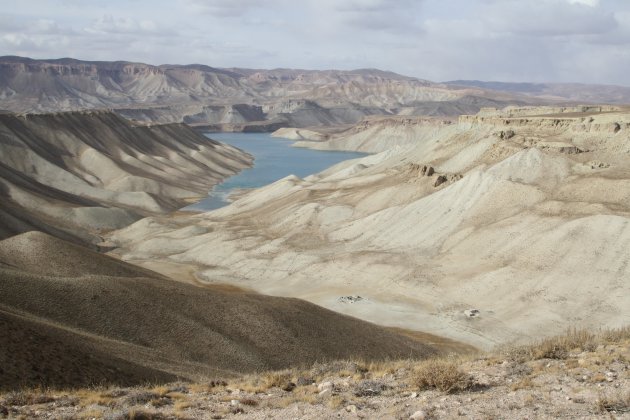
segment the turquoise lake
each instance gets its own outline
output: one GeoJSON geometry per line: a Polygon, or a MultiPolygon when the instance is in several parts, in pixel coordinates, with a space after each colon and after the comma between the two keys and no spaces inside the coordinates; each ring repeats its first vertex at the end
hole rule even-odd
{"type": "Polygon", "coordinates": [[[207,198],[193,205],[186,207],[185,210],[206,211],[216,209],[228,205],[227,197],[232,190],[243,188],[256,188],[269,184],[292,174],[302,178],[321,171],[341,161],[367,156],[365,153],[332,151],[322,151],[291,147],[292,141],[284,139],[271,137],[269,133],[207,133],[206,137],[238,147],[254,156],[254,167],[244,170],[238,174],[227,179],[222,183],[214,187],[207,198]]]}

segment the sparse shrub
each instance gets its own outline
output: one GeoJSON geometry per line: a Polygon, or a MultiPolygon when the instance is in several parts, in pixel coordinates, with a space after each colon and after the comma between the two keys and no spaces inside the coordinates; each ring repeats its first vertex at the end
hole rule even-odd
{"type": "Polygon", "coordinates": [[[507,369],[507,375],[515,377],[526,376],[532,373],[533,371],[532,367],[522,363],[511,363],[507,369]]]}
{"type": "Polygon", "coordinates": [[[620,393],[614,396],[600,396],[596,403],[596,407],[599,412],[604,413],[608,412],[611,413],[630,413],[630,392],[626,391],[625,395],[620,393]]]}
{"type": "Polygon", "coordinates": [[[508,358],[519,363],[527,361],[545,359],[554,359],[561,360],[565,359],[569,356],[571,351],[594,351],[597,347],[597,336],[585,330],[569,329],[566,334],[558,336],[546,338],[534,344],[525,346],[513,347],[503,352],[508,358]]]}
{"type": "Polygon", "coordinates": [[[373,380],[364,380],[358,383],[354,391],[354,395],[358,397],[373,396],[380,395],[383,391],[387,389],[386,384],[381,381],[373,380]]]}
{"type": "Polygon", "coordinates": [[[213,380],[209,382],[209,386],[210,388],[219,387],[225,387],[229,384],[225,381],[223,380],[213,380]]]}
{"type": "Polygon", "coordinates": [[[281,388],[285,387],[291,380],[291,371],[277,371],[275,372],[268,372],[262,375],[262,381],[264,385],[267,389],[276,387],[281,388]]]}
{"type": "Polygon", "coordinates": [[[307,386],[312,384],[315,382],[313,378],[301,376],[297,378],[296,385],[299,386],[307,386]]]}
{"type": "Polygon", "coordinates": [[[254,407],[259,405],[259,402],[256,400],[252,398],[244,398],[240,400],[240,403],[247,406],[251,406],[254,407]]]}
{"type": "Polygon", "coordinates": [[[571,350],[586,351],[594,351],[597,347],[597,340],[595,335],[585,330],[569,329],[565,335],[550,338],[543,340],[538,346],[534,346],[533,353],[534,357],[538,359],[546,358],[553,359],[563,359],[567,358],[571,350]]]}
{"type": "Polygon", "coordinates": [[[144,405],[148,403],[153,400],[159,399],[160,395],[154,392],[147,391],[143,390],[136,390],[131,392],[126,396],[125,400],[126,404],[131,406],[136,405],[144,405]]]}
{"type": "MultiPolygon", "coordinates": [[[[168,393],[172,393],[173,392],[185,394],[189,393],[189,389],[187,385],[181,384],[175,384],[169,387],[168,388],[168,393]]],[[[226,384],[222,386],[226,386],[228,384],[226,384]]]]}
{"type": "Polygon", "coordinates": [[[612,342],[610,343],[618,342],[626,340],[630,340],[630,326],[620,328],[616,329],[608,329],[601,332],[600,335],[601,339],[606,342],[612,342]]]}
{"type": "Polygon", "coordinates": [[[456,362],[450,359],[431,359],[421,363],[416,369],[412,375],[413,385],[421,390],[432,389],[436,389],[443,392],[452,393],[466,390],[472,388],[473,384],[472,378],[467,374],[460,370],[456,362]]]}
{"type": "Polygon", "coordinates": [[[234,414],[241,414],[245,413],[245,410],[243,408],[239,407],[235,407],[231,409],[231,413],[234,414]]]}
{"type": "Polygon", "coordinates": [[[55,398],[49,395],[42,393],[36,393],[29,391],[14,391],[6,394],[3,400],[3,404],[10,406],[23,406],[39,404],[43,404],[55,401],[55,398]]]}
{"type": "Polygon", "coordinates": [[[102,397],[118,398],[122,397],[128,394],[129,390],[128,389],[120,388],[114,388],[102,393],[102,397]]]}
{"type": "Polygon", "coordinates": [[[150,402],[152,406],[157,408],[162,407],[173,404],[173,400],[169,397],[167,396],[164,396],[154,399],[150,402]]]}
{"type": "Polygon", "coordinates": [[[168,418],[160,413],[145,411],[146,410],[131,409],[124,415],[123,419],[128,420],[165,420],[168,418]]]}
{"type": "Polygon", "coordinates": [[[530,389],[534,387],[534,385],[535,385],[530,377],[526,377],[519,381],[512,384],[510,388],[512,391],[516,391],[524,389],[530,389]]]}
{"type": "Polygon", "coordinates": [[[352,376],[358,373],[363,373],[367,372],[367,368],[365,366],[354,361],[343,360],[341,361],[335,361],[324,363],[318,363],[314,365],[311,370],[311,375],[316,378],[322,378],[326,376],[352,376]]]}

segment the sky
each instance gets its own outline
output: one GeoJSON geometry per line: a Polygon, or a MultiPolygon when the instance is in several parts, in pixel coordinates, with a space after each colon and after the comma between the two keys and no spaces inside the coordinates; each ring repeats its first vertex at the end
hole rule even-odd
{"type": "Polygon", "coordinates": [[[160,64],[204,64],[216,67],[334,69],[378,68],[433,81],[464,79],[513,82],[571,82],[630,85],[630,0],[168,0],[0,0],[0,55],[16,55],[38,58],[71,57],[86,60],[121,60],[160,64]]]}

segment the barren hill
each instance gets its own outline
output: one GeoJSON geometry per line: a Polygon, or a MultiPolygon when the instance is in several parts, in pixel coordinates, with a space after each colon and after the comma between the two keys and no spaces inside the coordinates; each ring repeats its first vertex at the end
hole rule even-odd
{"type": "Polygon", "coordinates": [[[162,213],[176,209],[193,200],[203,197],[214,184],[251,164],[251,156],[235,148],[210,140],[183,124],[136,126],[114,113],[100,111],[31,115],[0,114],[0,238],[33,229],[42,230],[63,238],[90,241],[93,233],[122,227],[146,215],[162,213]]]}
{"type": "Polygon", "coordinates": [[[0,90],[1,108],[18,112],[41,112],[110,107],[130,119],[157,122],[181,122],[227,130],[267,130],[284,126],[305,126],[353,123],[367,115],[455,115],[478,112],[480,107],[530,103],[532,98],[494,92],[489,96],[482,88],[452,87],[374,69],[362,69],[351,71],[322,71],[283,69],[267,70],[239,69],[219,69],[201,65],[168,65],[154,66],[140,63],[120,62],[95,62],[70,59],[40,60],[7,56],[0,58],[0,90]]]}
{"type": "Polygon", "coordinates": [[[444,83],[451,86],[469,87],[493,90],[499,92],[505,92],[567,101],[615,104],[630,104],[630,87],[624,86],[583,84],[577,83],[519,83],[497,82],[490,82],[471,80],[456,80],[444,83]]]}
{"type": "Polygon", "coordinates": [[[423,119],[396,118],[379,120],[348,130],[338,137],[314,139],[311,145],[345,148],[386,145],[384,152],[340,164],[305,180],[292,176],[246,194],[226,208],[189,218],[147,218],[111,235],[121,248],[116,250],[124,259],[150,265],[151,259],[189,265],[207,282],[221,281],[252,288],[267,294],[300,297],[329,308],[380,323],[411,328],[421,325],[424,330],[489,348],[499,344],[559,333],[571,324],[591,328],[624,326],[630,315],[630,262],[627,250],[630,242],[630,161],[630,113],[618,107],[539,108],[531,107],[481,111],[478,115],[463,116],[449,124],[423,119]],[[351,303],[343,296],[358,296],[362,298],[351,303]],[[179,232],[197,230],[180,240],[179,232]]]}
{"type": "Polygon", "coordinates": [[[378,326],[330,311],[298,299],[278,298],[218,288],[197,287],[170,280],[159,275],[38,232],[30,232],[0,241],[0,335],[4,344],[0,348],[2,367],[0,388],[13,388],[20,385],[38,385],[62,387],[106,383],[132,384],[150,380],[172,380],[176,378],[202,378],[207,376],[275,369],[343,358],[380,359],[403,357],[424,357],[440,352],[440,346],[420,342],[378,326]]]}

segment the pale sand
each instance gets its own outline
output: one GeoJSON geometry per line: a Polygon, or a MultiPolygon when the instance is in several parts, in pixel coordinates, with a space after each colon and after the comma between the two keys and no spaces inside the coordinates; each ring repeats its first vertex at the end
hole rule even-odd
{"type": "MultiPolygon", "coordinates": [[[[430,123],[404,126],[407,138],[416,140],[360,160],[347,161],[308,179],[289,177],[249,193],[225,208],[187,218],[148,218],[115,233],[110,238],[121,246],[116,252],[128,261],[158,259],[194,266],[200,279],[250,288],[264,294],[299,297],[334,310],[381,324],[429,332],[485,348],[563,332],[569,326],[596,328],[626,325],[630,320],[630,181],[630,115],[622,112],[564,118],[519,116],[511,119],[487,112],[481,117],[462,117],[458,123],[445,125],[430,123]],[[585,153],[570,154],[566,149],[548,147],[549,141],[570,144],[585,153]],[[352,304],[339,302],[339,296],[360,295],[366,299],[352,304]],[[431,176],[422,175],[422,165],[432,165],[436,173],[431,176]],[[479,316],[470,318],[463,313],[468,309],[479,309],[479,316]],[[434,187],[438,175],[447,176],[447,182],[434,187]]],[[[389,142],[387,135],[404,129],[385,120],[368,128],[377,134],[370,143],[389,142]]]]}

